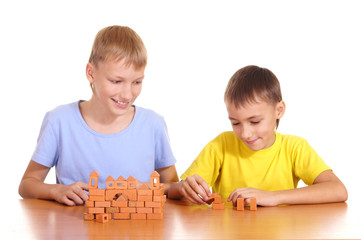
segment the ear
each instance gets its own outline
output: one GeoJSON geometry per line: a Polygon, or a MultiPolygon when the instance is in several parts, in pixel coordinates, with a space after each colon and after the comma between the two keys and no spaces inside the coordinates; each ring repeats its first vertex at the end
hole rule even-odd
{"type": "Polygon", "coordinates": [[[278,104],[277,102],[276,109],[276,115],[277,119],[281,119],[283,116],[285,112],[286,108],[285,102],[282,99],[278,104]]]}
{"type": "Polygon", "coordinates": [[[90,83],[91,85],[94,81],[94,73],[95,67],[92,63],[88,63],[86,66],[86,76],[88,80],[90,83]]]}

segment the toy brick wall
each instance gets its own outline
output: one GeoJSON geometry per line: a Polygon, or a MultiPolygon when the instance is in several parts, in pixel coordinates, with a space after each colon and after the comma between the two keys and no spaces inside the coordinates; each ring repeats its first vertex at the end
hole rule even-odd
{"type": "Polygon", "coordinates": [[[107,183],[107,189],[98,189],[98,173],[95,171],[90,174],[89,183],[89,199],[85,202],[86,210],[84,214],[84,220],[95,220],[99,222],[107,222],[112,219],[145,219],[149,220],[154,219],[163,219],[164,213],[164,207],[166,200],[166,195],[164,195],[164,185],[159,183],[159,175],[156,171],[151,174],[149,186],[143,182],[139,188],[136,187],[137,180],[131,176],[126,180],[121,176],[116,180],[110,176],[106,179],[107,183]]]}

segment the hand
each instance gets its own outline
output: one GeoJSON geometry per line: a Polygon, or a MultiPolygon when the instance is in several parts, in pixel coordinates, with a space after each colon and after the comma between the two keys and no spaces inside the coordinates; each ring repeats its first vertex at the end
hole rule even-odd
{"type": "Polygon", "coordinates": [[[179,193],[184,197],[190,201],[196,204],[205,204],[211,194],[211,192],[207,183],[203,178],[196,174],[195,175],[188,177],[184,180],[179,183],[179,193]]]}
{"type": "Polygon", "coordinates": [[[236,206],[237,198],[244,198],[245,200],[245,205],[250,203],[250,198],[256,198],[257,202],[257,205],[264,206],[276,206],[278,205],[277,200],[277,196],[276,192],[260,190],[261,189],[249,188],[237,188],[230,194],[227,200],[228,202],[232,201],[234,206],[236,206]]]}
{"type": "Polygon", "coordinates": [[[54,188],[53,188],[51,192],[52,198],[56,200],[57,202],[62,203],[69,206],[81,205],[82,204],[87,200],[88,200],[88,196],[85,192],[84,190],[88,190],[88,184],[81,182],[77,182],[70,185],[68,185],[56,184],[54,188]]]}

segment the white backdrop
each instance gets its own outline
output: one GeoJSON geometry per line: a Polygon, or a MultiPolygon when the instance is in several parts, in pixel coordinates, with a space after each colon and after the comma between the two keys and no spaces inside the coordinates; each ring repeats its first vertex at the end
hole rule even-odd
{"type": "MultiPolygon", "coordinates": [[[[360,33],[361,9],[356,1],[172,1],[78,1],[1,1],[0,6],[0,24],[1,28],[0,61],[1,144],[0,148],[2,193],[6,192],[9,198],[18,199],[17,188],[34,149],[44,114],[58,105],[89,98],[91,93],[85,74],[85,69],[94,37],[101,28],[110,25],[125,25],[134,29],[142,38],[148,50],[149,59],[142,93],[135,104],[157,111],[166,118],[172,147],[178,161],[176,165],[179,175],[184,172],[208,141],[223,131],[231,129],[223,101],[223,95],[227,82],[234,72],[245,65],[254,64],[271,69],[280,80],[284,99],[287,105],[286,113],[280,124],[279,132],[301,136],[307,139],[310,143],[348,187],[350,200],[360,196],[358,170],[361,158],[359,152],[361,129],[359,88],[360,74],[361,38],[360,33]]],[[[50,183],[56,182],[53,170],[46,181],[50,183]]]]}

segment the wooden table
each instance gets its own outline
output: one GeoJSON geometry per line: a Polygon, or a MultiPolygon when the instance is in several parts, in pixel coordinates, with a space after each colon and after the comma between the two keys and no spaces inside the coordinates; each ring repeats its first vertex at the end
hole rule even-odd
{"type": "Polygon", "coordinates": [[[230,205],[226,205],[226,210],[213,210],[208,206],[197,206],[184,201],[166,200],[164,220],[113,220],[107,223],[100,223],[83,220],[84,206],[68,207],[52,201],[40,200],[15,200],[9,207],[3,206],[10,214],[2,214],[2,219],[7,221],[1,224],[2,228],[2,236],[7,236],[1,239],[113,239],[230,239],[253,238],[273,239],[318,238],[361,238],[361,211],[357,204],[343,203],[312,205],[304,205],[269,207],[258,207],[258,211],[237,211],[230,205]]]}

